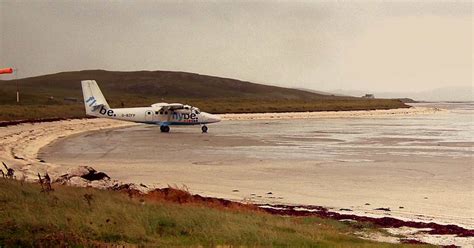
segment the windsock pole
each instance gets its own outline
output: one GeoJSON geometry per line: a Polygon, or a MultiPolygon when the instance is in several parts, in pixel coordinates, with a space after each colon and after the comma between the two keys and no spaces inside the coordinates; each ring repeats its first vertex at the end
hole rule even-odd
{"type": "Polygon", "coordinates": [[[16,81],[16,95],[17,103],[21,102],[20,101],[19,88],[18,84],[18,80],[14,80],[16,81]]]}
{"type": "Polygon", "coordinates": [[[16,83],[16,87],[17,93],[16,91],[17,97],[17,103],[21,102],[20,101],[20,97],[19,88],[17,77],[18,69],[15,69],[13,72],[15,81],[16,83]]]}

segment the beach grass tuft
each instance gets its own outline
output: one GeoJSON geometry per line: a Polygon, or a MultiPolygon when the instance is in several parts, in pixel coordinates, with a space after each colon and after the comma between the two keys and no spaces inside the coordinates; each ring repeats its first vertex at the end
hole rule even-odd
{"type": "MultiPolygon", "coordinates": [[[[79,188],[54,185],[54,191],[48,193],[42,192],[39,185],[0,178],[0,247],[34,247],[130,245],[149,246],[201,246],[208,247],[223,246],[270,247],[410,247],[414,245],[379,243],[358,238],[354,233],[362,230],[348,223],[314,217],[289,217],[272,215],[253,209],[215,207],[204,202],[199,203],[193,202],[182,203],[170,202],[163,198],[159,201],[157,196],[147,198],[119,192],[89,188],[79,188]]],[[[374,231],[373,227],[363,227],[366,232],[374,231]]],[[[171,195],[176,198],[176,192],[171,195]]]]}

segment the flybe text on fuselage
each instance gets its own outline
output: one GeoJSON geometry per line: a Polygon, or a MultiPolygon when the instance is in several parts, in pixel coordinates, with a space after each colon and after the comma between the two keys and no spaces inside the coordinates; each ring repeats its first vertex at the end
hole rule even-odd
{"type": "Polygon", "coordinates": [[[198,118],[197,114],[193,113],[183,113],[173,112],[172,117],[173,120],[179,121],[194,122],[198,122],[198,118]]]}

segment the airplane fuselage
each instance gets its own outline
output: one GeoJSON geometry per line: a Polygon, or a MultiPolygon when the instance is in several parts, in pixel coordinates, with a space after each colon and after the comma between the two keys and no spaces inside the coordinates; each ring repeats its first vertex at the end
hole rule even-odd
{"type": "Polygon", "coordinates": [[[203,112],[196,111],[191,109],[182,109],[170,111],[157,108],[149,107],[123,108],[111,109],[101,106],[94,114],[93,116],[128,121],[161,125],[200,125],[218,122],[220,120],[213,115],[203,112]]]}

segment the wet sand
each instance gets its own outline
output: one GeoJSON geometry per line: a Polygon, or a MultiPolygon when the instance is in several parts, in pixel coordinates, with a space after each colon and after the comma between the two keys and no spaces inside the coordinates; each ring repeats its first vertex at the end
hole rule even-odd
{"type": "Polygon", "coordinates": [[[260,152],[269,146],[279,146],[277,143],[256,138],[244,138],[223,136],[213,133],[202,135],[196,130],[179,128],[170,134],[161,134],[158,128],[152,127],[135,126],[127,128],[110,130],[102,132],[82,134],[75,137],[61,140],[43,149],[40,157],[47,161],[64,167],[80,165],[87,165],[106,172],[113,178],[128,182],[141,183],[162,187],[169,185],[185,185],[194,193],[242,201],[261,203],[324,205],[336,210],[341,208],[364,214],[401,217],[424,221],[436,221],[440,223],[453,223],[473,228],[472,187],[472,178],[465,176],[471,173],[472,158],[441,158],[407,157],[371,154],[369,149],[363,158],[320,160],[289,158],[257,158],[227,151],[244,147],[260,152]],[[378,210],[375,208],[390,208],[390,212],[378,210]]]}

